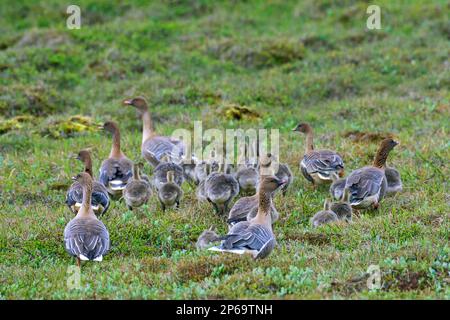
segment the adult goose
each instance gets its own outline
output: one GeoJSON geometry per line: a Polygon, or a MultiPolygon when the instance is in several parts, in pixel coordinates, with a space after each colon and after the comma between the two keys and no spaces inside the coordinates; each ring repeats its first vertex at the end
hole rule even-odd
{"type": "Polygon", "coordinates": [[[248,253],[252,255],[255,259],[267,257],[271,253],[275,246],[276,242],[272,229],[271,208],[271,198],[273,193],[285,183],[274,176],[263,176],[260,182],[258,197],[258,211],[256,216],[249,221],[243,221],[236,224],[229,230],[228,234],[224,236],[220,246],[211,248],[208,250],[228,252],[241,254],[248,253]]]}
{"type": "Polygon", "coordinates": [[[85,260],[102,261],[104,255],[109,251],[110,245],[110,240],[108,231],[103,223],[95,215],[91,205],[92,185],[92,177],[87,173],[82,173],[72,178],[81,184],[83,192],[83,198],[82,205],[76,216],[67,224],[64,230],[64,243],[66,251],[72,256],[76,257],[78,266],[80,266],[80,261],[85,260]]]}
{"type": "Polygon", "coordinates": [[[372,206],[376,209],[379,205],[379,203],[385,195],[387,188],[387,180],[385,174],[385,166],[387,158],[390,152],[398,143],[391,138],[387,138],[382,141],[377,152],[372,165],[361,168],[354,171],[347,177],[345,188],[349,190],[349,202],[352,207],[358,209],[364,209],[372,206]]]}
{"type": "MultiPolygon", "coordinates": [[[[93,190],[91,200],[91,204],[94,211],[96,215],[101,215],[107,212],[110,204],[110,200],[109,196],[108,191],[104,185],[96,181],[93,181],[93,190]]],[[[76,180],[71,186],[68,191],[66,197],[66,203],[69,208],[72,212],[76,214],[81,207],[83,196],[82,188],[81,184],[76,180]]],[[[92,179],[94,179],[93,175],[92,166],[92,161],[91,156],[89,150],[81,150],[74,158],[83,162],[85,167],[84,172],[90,175],[92,179]]]]}
{"type": "Polygon", "coordinates": [[[313,143],[313,129],[308,123],[300,123],[292,130],[306,134],[305,152],[304,156],[300,163],[300,168],[302,173],[307,180],[314,184],[331,183],[332,179],[330,175],[334,172],[341,176],[343,175],[344,165],[342,158],[335,151],[329,150],[315,150],[313,143]]]}
{"type": "Polygon", "coordinates": [[[160,163],[162,156],[168,155],[171,162],[181,164],[185,154],[186,148],[182,141],[170,137],[157,135],[154,129],[152,120],[146,100],[142,97],[137,97],[130,100],[124,100],[123,104],[135,107],[138,111],[143,121],[143,133],[141,149],[142,155],[154,168],[160,163]]]}
{"type": "Polygon", "coordinates": [[[152,193],[150,183],[142,179],[140,175],[139,168],[141,164],[133,163],[133,175],[131,180],[127,184],[123,191],[123,195],[126,204],[129,210],[133,210],[133,208],[137,208],[147,203],[152,193]]]}
{"type": "Polygon", "coordinates": [[[99,181],[105,186],[112,197],[117,198],[121,196],[124,188],[133,175],[132,172],[133,162],[125,156],[121,150],[120,139],[120,132],[117,123],[112,121],[108,121],[101,127],[106,131],[113,134],[113,142],[109,157],[101,163],[99,181]]]}

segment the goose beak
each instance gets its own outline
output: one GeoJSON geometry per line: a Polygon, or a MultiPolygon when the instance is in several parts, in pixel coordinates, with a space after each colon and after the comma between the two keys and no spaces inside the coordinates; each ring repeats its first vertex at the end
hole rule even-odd
{"type": "Polygon", "coordinates": [[[99,125],[96,127],[100,130],[104,130],[104,125],[99,125]]]}
{"type": "Polygon", "coordinates": [[[125,105],[132,105],[132,100],[124,100],[123,103],[125,105]]]}
{"type": "Polygon", "coordinates": [[[78,179],[76,178],[78,177],[74,176],[70,178],[72,179],[71,180],[75,181],[78,179]]]}

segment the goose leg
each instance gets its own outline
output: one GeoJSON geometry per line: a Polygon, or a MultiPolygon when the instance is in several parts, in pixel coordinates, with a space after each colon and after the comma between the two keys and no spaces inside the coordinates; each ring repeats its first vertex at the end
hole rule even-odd
{"type": "Polygon", "coordinates": [[[180,207],[180,201],[176,201],[176,208],[179,209],[180,207]]]}
{"type": "Polygon", "coordinates": [[[162,211],[165,212],[166,208],[165,204],[163,203],[161,203],[162,211]]]}
{"type": "Polygon", "coordinates": [[[76,258],[77,264],[77,265],[80,269],[81,263],[81,261],[79,257],[76,258]]]}

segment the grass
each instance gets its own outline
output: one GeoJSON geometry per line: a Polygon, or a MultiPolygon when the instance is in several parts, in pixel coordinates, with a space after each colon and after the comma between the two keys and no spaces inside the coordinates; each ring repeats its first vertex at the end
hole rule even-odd
{"type": "Polygon", "coordinates": [[[448,1],[378,1],[382,11],[382,30],[365,30],[367,2],[344,0],[340,6],[333,1],[165,1],[161,2],[123,1],[113,7],[105,1],[81,0],[82,30],[65,29],[65,7],[56,0],[1,2],[0,40],[0,298],[7,299],[243,298],[370,299],[450,299],[449,203],[448,184],[450,94],[448,1]],[[128,212],[124,203],[114,203],[103,221],[110,231],[112,248],[102,263],[87,263],[82,266],[81,289],[67,289],[68,267],[76,263],[65,252],[62,240],[63,230],[71,215],[63,203],[70,177],[83,169],[81,164],[68,159],[70,154],[86,147],[93,147],[95,173],[110,149],[110,139],[93,129],[94,125],[113,118],[121,123],[124,151],[131,159],[140,159],[141,125],[133,110],[121,106],[121,100],[140,94],[148,97],[159,134],[169,134],[176,128],[192,129],[194,120],[203,120],[203,128],[279,128],[282,160],[290,165],[296,177],[286,199],[274,199],[281,216],[274,229],[279,245],[267,259],[259,260],[195,250],[195,241],[201,232],[213,224],[225,233],[225,221],[215,215],[209,204],[197,204],[195,193],[186,186],[181,210],[162,213],[154,197],[140,213],[128,212]],[[348,171],[369,164],[382,136],[391,135],[402,142],[389,157],[389,164],[399,168],[405,185],[403,193],[385,199],[378,211],[366,211],[351,224],[335,224],[311,230],[308,219],[321,208],[327,189],[313,190],[297,169],[305,140],[290,131],[298,121],[309,121],[315,129],[317,147],[333,147],[342,154],[348,171]],[[382,289],[368,290],[366,271],[371,264],[381,266],[382,289]],[[230,107],[250,109],[260,117],[230,117],[226,110],[230,107]]]}

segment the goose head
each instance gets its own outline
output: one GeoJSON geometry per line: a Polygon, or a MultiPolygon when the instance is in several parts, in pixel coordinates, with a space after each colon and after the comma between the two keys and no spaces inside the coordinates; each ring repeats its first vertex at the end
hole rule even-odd
{"type": "Polygon", "coordinates": [[[260,183],[260,191],[265,193],[267,194],[271,194],[281,187],[287,183],[287,180],[281,179],[279,179],[275,176],[265,176],[267,177],[263,177],[260,183]]]}
{"type": "Polygon", "coordinates": [[[307,133],[311,132],[312,128],[311,127],[308,123],[299,123],[292,131],[304,133],[307,133]]]}
{"type": "Polygon", "coordinates": [[[92,179],[90,175],[86,173],[82,172],[84,173],[80,173],[73,177],[72,178],[73,181],[77,181],[78,182],[83,186],[87,186],[92,184],[92,179]]]}
{"type": "Polygon", "coordinates": [[[104,123],[103,126],[100,127],[101,129],[107,131],[105,132],[113,133],[113,134],[118,130],[118,126],[116,122],[112,121],[108,121],[104,123]]]}
{"type": "Polygon", "coordinates": [[[136,97],[136,98],[125,100],[123,102],[124,105],[127,105],[132,106],[139,110],[140,111],[144,111],[148,109],[148,106],[146,101],[145,98],[141,97],[136,97]]]}

